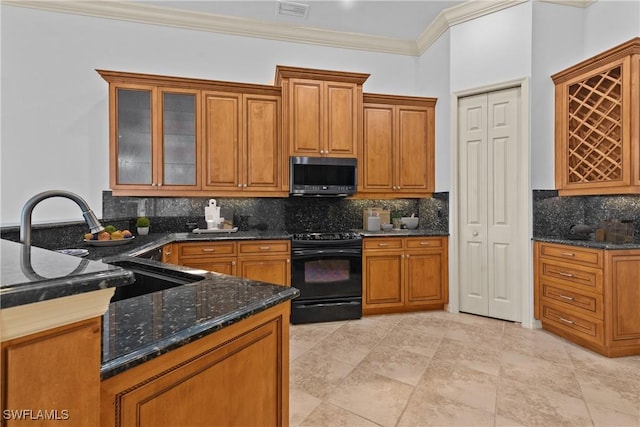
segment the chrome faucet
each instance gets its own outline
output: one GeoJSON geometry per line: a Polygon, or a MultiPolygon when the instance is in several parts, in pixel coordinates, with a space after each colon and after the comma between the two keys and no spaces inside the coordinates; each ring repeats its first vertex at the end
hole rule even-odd
{"type": "Polygon", "coordinates": [[[78,195],[67,191],[55,190],[50,190],[38,194],[29,199],[24,205],[21,212],[20,235],[20,239],[23,244],[27,246],[31,246],[31,230],[32,214],[33,210],[38,203],[46,199],[54,197],[60,197],[67,198],[75,202],[81,208],[83,216],[92,233],[96,233],[105,230],[94,213],[89,207],[86,201],[78,195]]]}

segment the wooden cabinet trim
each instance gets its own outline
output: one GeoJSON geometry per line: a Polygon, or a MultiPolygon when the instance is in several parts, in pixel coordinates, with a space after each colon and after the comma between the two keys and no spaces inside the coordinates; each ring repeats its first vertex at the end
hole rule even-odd
{"type": "Polygon", "coordinates": [[[196,258],[209,257],[237,255],[236,241],[229,241],[227,242],[204,242],[200,243],[190,242],[180,243],[178,249],[179,253],[178,257],[180,261],[187,258],[196,258]]]}
{"type": "Polygon", "coordinates": [[[567,262],[576,263],[598,268],[602,268],[604,265],[604,255],[602,250],[585,248],[580,247],[549,243],[539,243],[540,256],[551,259],[567,262]]]}

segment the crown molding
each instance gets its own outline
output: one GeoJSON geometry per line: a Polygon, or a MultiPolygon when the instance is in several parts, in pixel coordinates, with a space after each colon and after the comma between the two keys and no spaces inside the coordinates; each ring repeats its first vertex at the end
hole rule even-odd
{"type": "Polygon", "coordinates": [[[540,1],[549,3],[553,3],[561,5],[576,7],[585,8],[590,6],[596,2],[596,0],[537,0],[540,1]]]}
{"type": "MultiPolygon", "coordinates": [[[[65,13],[187,29],[249,37],[333,47],[412,56],[418,56],[425,52],[436,40],[452,26],[517,5],[530,0],[469,0],[459,5],[443,10],[416,40],[402,39],[355,33],[334,31],[293,25],[269,23],[251,19],[218,15],[117,0],[106,1],[102,0],[72,1],[60,0],[0,0],[0,4],[65,13]]],[[[583,7],[589,6],[596,0],[542,0],[554,3],[583,7]]]]}
{"type": "Polygon", "coordinates": [[[416,56],[417,52],[415,41],[355,33],[342,32],[284,24],[275,24],[251,19],[218,15],[122,1],[90,1],[2,0],[1,4],[57,12],[159,25],[202,31],[275,40],[378,52],[416,56]]]}
{"type": "Polygon", "coordinates": [[[458,24],[465,22],[529,1],[530,0],[509,0],[487,1],[478,0],[474,1],[467,1],[456,6],[443,10],[420,35],[416,40],[418,55],[423,53],[445,32],[452,26],[458,24]]]}

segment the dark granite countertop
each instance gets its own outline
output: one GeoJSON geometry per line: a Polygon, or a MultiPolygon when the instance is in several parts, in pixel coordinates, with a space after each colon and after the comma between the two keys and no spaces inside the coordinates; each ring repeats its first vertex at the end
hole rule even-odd
{"type": "Polygon", "coordinates": [[[640,249],[640,241],[635,241],[631,243],[618,244],[605,242],[598,242],[594,240],[573,240],[564,238],[550,237],[533,237],[534,241],[562,244],[596,249],[617,250],[640,249]]]}
{"type": "Polygon", "coordinates": [[[118,267],[32,246],[26,246],[22,244],[2,239],[0,243],[0,250],[2,254],[0,261],[1,280],[0,289],[0,308],[4,309],[32,303],[64,297],[127,284],[133,282],[133,276],[131,272],[118,267]]]}
{"type": "MultiPolygon", "coordinates": [[[[296,288],[281,286],[178,266],[171,266],[150,260],[135,260],[150,265],[163,266],[169,270],[186,272],[203,276],[203,280],[148,294],[112,302],[103,318],[103,345],[101,375],[102,379],[108,378],[234,323],[238,322],[256,313],[292,299],[300,294],[296,288]]],[[[124,260],[131,257],[119,257],[124,260]]]]}
{"type": "Polygon", "coordinates": [[[378,231],[356,230],[356,232],[360,233],[364,237],[437,237],[442,236],[446,237],[450,234],[446,231],[440,230],[416,229],[408,230],[410,229],[392,230],[386,231],[378,231]]]}
{"type": "Polygon", "coordinates": [[[193,233],[154,233],[143,236],[137,236],[129,242],[123,245],[113,246],[92,246],[86,243],[83,243],[75,247],[86,249],[89,251],[88,259],[97,260],[114,256],[124,255],[137,256],[143,253],[173,242],[200,241],[241,240],[284,239],[290,239],[291,235],[283,231],[278,232],[272,231],[239,231],[228,233],[203,233],[199,234],[193,233]]]}

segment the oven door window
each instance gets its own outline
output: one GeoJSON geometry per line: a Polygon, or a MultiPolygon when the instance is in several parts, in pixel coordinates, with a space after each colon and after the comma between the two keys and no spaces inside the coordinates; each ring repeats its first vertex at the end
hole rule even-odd
{"type": "Polygon", "coordinates": [[[315,284],[341,282],[348,281],[350,277],[350,260],[340,259],[321,259],[317,260],[305,262],[304,269],[305,283],[315,284]]]}
{"type": "Polygon", "coordinates": [[[300,290],[300,298],[336,297],[361,295],[361,256],[328,256],[317,255],[293,260],[292,267],[292,285],[300,290]]]}

